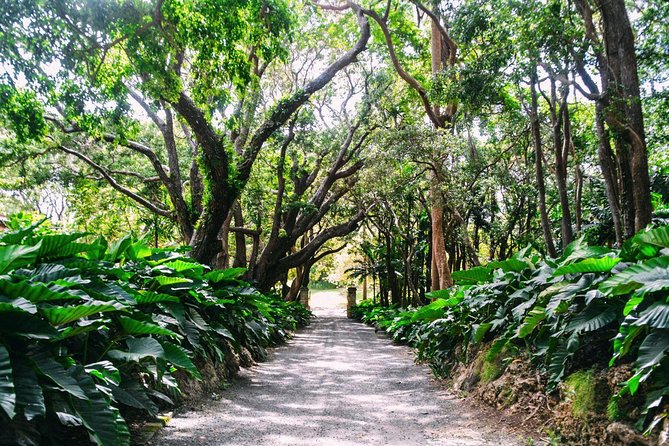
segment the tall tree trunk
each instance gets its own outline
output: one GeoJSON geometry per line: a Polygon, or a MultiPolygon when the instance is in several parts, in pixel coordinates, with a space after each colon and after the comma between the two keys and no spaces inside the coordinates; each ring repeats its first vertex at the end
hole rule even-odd
{"type": "Polygon", "coordinates": [[[599,142],[598,147],[598,154],[601,172],[604,179],[605,189],[607,200],[612,217],[614,228],[616,243],[618,247],[622,245],[623,239],[623,227],[619,197],[617,176],[616,163],[613,152],[610,145],[610,141],[608,131],[605,126],[603,105],[599,100],[596,104],[596,112],[595,123],[599,142]]]}
{"type": "Polygon", "coordinates": [[[531,131],[533,139],[535,151],[535,169],[538,193],[539,195],[539,203],[542,231],[548,255],[555,258],[557,255],[550,227],[546,205],[546,193],[544,179],[543,164],[543,152],[539,122],[537,93],[536,88],[537,77],[535,72],[532,76],[530,81],[531,93],[531,131]]]}
{"type": "Polygon", "coordinates": [[[635,231],[641,230],[651,222],[652,212],[645,131],[642,111],[634,37],[624,0],[594,0],[601,12],[604,31],[604,41],[609,67],[613,76],[608,85],[615,93],[612,103],[620,112],[613,117],[630,149],[630,166],[635,213],[634,226],[635,231]]]}
{"type": "Polygon", "coordinates": [[[444,209],[441,196],[442,195],[438,188],[438,180],[434,174],[432,182],[432,206],[431,210],[432,230],[432,269],[431,273],[432,277],[431,284],[431,288],[433,291],[447,288],[453,285],[446,249],[444,219],[444,209]]]}
{"type": "Polygon", "coordinates": [[[567,101],[568,93],[568,88],[563,92],[559,101],[556,92],[555,80],[551,79],[551,106],[552,128],[555,159],[555,168],[556,182],[560,199],[561,213],[561,234],[562,248],[566,247],[573,239],[572,226],[572,222],[567,184],[567,152],[565,150],[568,146],[568,142],[571,136],[570,131],[568,105],[567,101]]]}
{"type": "Polygon", "coordinates": [[[392,263],[392,253],[393,249],[392,244],[392,236],[388,233],[384,234],[386,249],[385,258],[386,264],[386,268],[388,283],[389,288],[391,296],[391,300],[393,304],[401,304],[401,294],[394,265],[392,263]]]}
{"type": "MultiPolygon", "coordinates": [[[[244,232],[239,231],[235,231],[235,255],[233,263],[233,267],[246,267],[247,265],[246,241],[244,232]]],[[[233,207],[234,223],[237,228],[244,228],[244,223],[241,205],[238,200],[233,207]]]]}

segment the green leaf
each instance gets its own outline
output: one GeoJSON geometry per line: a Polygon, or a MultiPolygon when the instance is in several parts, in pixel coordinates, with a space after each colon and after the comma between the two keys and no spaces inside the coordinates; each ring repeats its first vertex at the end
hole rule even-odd
{"type": "Polygon", "coordinates": [[[485,266],[478,266],[480,267],[475,267],[468,270],[462,270],[453,272],[452,275],[453,280],[460,284],[471,284],[484,283],[489,281],[492,277],[492,270],[485,266]]]}
{"type": "Polygon", "coordinates": [[[92,376],[94,376],[104,382],[111,383],[119,385],[121,381],[121,376],[119,370],[109,361],[102,361],[86,365],[85,370],[88,373],[92,376]]]}
{"type": "Polygon", "coordinates": [[[633,325],[642,326],[647,326],[655,328],[669,329],[669,304],[660,302],[657,302],[645,310],[640,314],[639,319],[634,322],[633,325]]]}
{"type": "Polygon", "coordinates": [[[636,364],[638,368],[648,368],[657,365],[664,358],[669,347],[669,329],[655,329],[648,334],[640,346],[636,364]]]}
{"type": "Polygon", "coordinates": [[[616,320],[619,312],[618,308],[610,303],[599,301],[595,301],[589,305],[581,312],[572,318],[567,326],[566,330],[577,334],[594,331],[606,326],[616,320]]]}
{"type": "Polygon", "coordinates": [[[204,270],[203,266],[197,263],[193,262],[188,262],[180,259],[161,264],[161,266],[167,267],[177,272],[181,273],[186,271],[191,272],[199,276],[203,275],[204,270]]]}
{"type": "Polygon", "coordinates": [[[491,262],[485,268],[492,269],[500,269],[505,272],[521,272],[530,267],[530,265],[525,261],[514,258],[511,258],[506,260],[491,262]]]}
{"type": "Polygon", "coordinates": [[[179,297],[171,295],[161,293],[157,293],[145,290],[141,290],[138,294],[134,296],[135,301],[139,304],[150,304],[162,302],[180,302],[179,297]]]}
{"type": "Polygon", "coordinates": [[[157,276],[152,279],[157,283],[159,287],[173,285],[177,284],[190,283],[193,281],[187,278],[177,277],[161,276],[157,276]]]}
{"type": "Polygon", "coordinates": [[[600,291],[614,295],[624,295],[636,290],[640,293],[645,292],[653,292],[669,288],[669,256],[663,256],[650,259],[638,264],[633,265],[618,273],[601,283],[599,287],[600,291]]]}
{"type": "Polygon", "coordinates": [[[128,235],[124,237],[111,244],[108,249],[105,258],[111,262],[115,262],[121,258],[124,254],[127,249],[132,243],[132,238],[128,235]]]}
{"type": "Polygon", "coordinates": [[[0,407],[10,419],[13,419],[15,415],[16,401],[16,395],[9,352],[5,346],[0,345],[0,407]]]}
{"type": "Polygon", "coordinates": [[[447,299],[438,299],[433,302],[418,309],[414,313],[411,318],[411,322],[415,322],[421,320],[433,320],[441,318],[444,314],[443,308],[448,307],[452,307],[462,301],[462,298],[454,297],[447,299]]]}
{"type": "Polygon", "coordinates": [[[58,331],[42,318],[27,312],[9,303],[0,303],[0,332],[9,337],[21,337],[29,339],[52,339],[58,337],[58,331]]]}
{"type": "Polygon", "coordinates": [[[35,262],[40,248],[40,243],[33,246],[17,245],[12,245],[0,246],[0,275],[11,268],[14,269],[27,265],[29,265],[35,262]]]}
{"type": "Polygon", "coordinates": [[[641,293],[640,295],[636,293],[630,297],[625,306],[623,312],[623,316],[627,316],[643,302],[645,298],[645,294],[641,293]]]}
{"type": "Polygon", "coordinates": [[[137,261],[145,258],[151,256],[152,250],[142,241],[140,240],[130,244],[127,248],[125,252],[126,255],[130,260],[137,261]]]}
{"type": "Polygon", "coordinates": [[[40,311],[52,325],[56,326],[66,324],[82,318],[90,316],[95,314],[114,311],[118,311],[117,307],[113,305],[95,301],[88,304],[73,306],[56,306],[42,307],[40,311]]]}
{"type": "Polygon", "coordinates": [[[221,270],[215,270],[211,271],[204,275],[204,278],[211,282],[216,283],[234,280],[237,279],[246,273],[247,269],[239,267],[237,268],[232,268],[221,270]]]}
{"type": "Polygon", "coordinates": [[[185,349],[177,345],[167,342],[160,342],[165,352],[165,359],[177,367],[186,370],[194,377],[199,380],[202,378],[199,371],[195,365],[194,365],[189,356],[189,352],[185,349]]]}
{"type": "Polygon", "coordinates": [[[133,335],[154,334],[174,337],[178,337],[179,335],[172,331],[156,324],[137,320],[126,316],[119,316],[118,321],[125,333],[133,335]]]}
{"type": "Polygon", "coordinates": [[[49,351],[44,348],[39,350],[35,350],[29,354],[31,360],[33,361],[40,373],[51,379],[55,383],[64,391],[70,394],[76,398],[86,399],[86,395],[79,385],[58,361],[56,361],[49,351]]]}
{"type": "Polygon", "coordinates": [[[523,338],[531,334],[538,325],[542,321],[546,318],[546,312],[545,308],[541,307],[536,307],[529,311],[522,324],[518,327],[517,335],[519,338],[523,338]]]}
{"type": "Polygon", "coordinates": [[[445,299],[449,298],[451,293],[450,289],[441,289],[443,290],[438,290],[432,291],[425,293],[425,297],[431,299],[437,299],[441,298],[445,299]]]}
{"type": "Polygon", "coordinates": [[[86,235],[85,233],[73,233],[69,234],[49,234],[35,239],[40,241],[40,248],[38,252],[38,257],[40,260],[49,258],[60,257],[66,257],[86,250],[91,245],[83,244],[72,244],[72,242],[86,235]],[[74,245],[74,247],[70,247],[69,245],[74,245]]]}
{"type": "Polygon", "coordinates": [[[46,411],[43,393],[36,374],[34,370],[27,364],[23,361],[17,361],[14,365],[14,380],[16,388],[16,399],[17,407],[21,407],[26,420],[30,421],[36,418],[45,416],[46,411]]]}
{"type": "Polygon", "coordinates": [[[11,298],[15,298],[22,297],[34,303],[58,300],[69,300],[80,299],[80,296],[67,292],[63,292],[55,291],[42,284],[32,284],[26,281],[22,281],[15,283],[5,280],[0,280],[0,292],[11,298]]]}
{"type": "Polygon", "coordinates": [[[85,393],[85,398],[81,400],[73,400],[72,402],[77,414],[88,431],[91,439],[97,444],[101,446],[106,446],[127,445],[128,441],[123,434],[125,430],[125,423],[112,408],[104,394],[98,390],[92,378],[85,372],[81,366],[77,366],[72,368],[70,376],[85,393]]]}
{"type": "Polygon", "coordinates": [[[573,274],[597,272],[605,272],[612,271],[610,270],[622,260],[620,258],[604,257],[599,258],[589,258],[573,263],[559,267],[554,273],[553,276],[558,276],[568,274],[573,274]]]}
{"type": "Polygon", "coordinates": [[[635,241],[640,241],[645,243],[662,247],[669,248],[669,225],[667,226],[663,226],[644,232],[640,233],[635,237],[635,241]]]}
{"type": "Polygon", "coordinates": [[[482,323],[475,329],[473,337],[473,341],[476,343],[481,342],[482,340],[493,325],[492,323],[482,323]]]}
{"type": "Polygon", "coordinates": [[[599,246],[589,246],[584,242],[584,237],[581,237],[574,241],[567,246],[559,260],[560,264],[570,263],[575,260],[584,259],[595,257],[600,257],[613,251],[611,249],[599,246]]]}
{"type": "Polygon", "coordinates": [[[111,350],[106,354],[112,359],[123,361],[138,362],[145,358],[149,358],[154,360],[158,358],[164,358],[165,354],[164,350],[160,344],[154,339],[150,337],[144,337],[140,338],[131,338],[126,341],[128,349],[127,351],[117,350],[111,350]]]}

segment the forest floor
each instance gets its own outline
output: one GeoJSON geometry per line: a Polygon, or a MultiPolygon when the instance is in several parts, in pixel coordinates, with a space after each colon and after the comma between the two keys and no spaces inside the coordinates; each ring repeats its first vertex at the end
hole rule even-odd
{"type": "Polygon", "coordinates": [[[316,316],[311,326],[299,332],[291,342],[270,352],[268,361],[241,372],[240,376],[215,400],[186,405],[151,443],[162,446],[218,445],[403,445],[431,445],[460,446],[487,445],[514,446],[528,444],[527,436],[501,427],[498,415],[482,411],[442,389],[432,377],[428,368],[414,363],[412,351],[406,347],[394,345],[387,337],[362,324],[345,319],[345,298],[341,291],[315,291],[312,295],[312,309],[316,316]]]}

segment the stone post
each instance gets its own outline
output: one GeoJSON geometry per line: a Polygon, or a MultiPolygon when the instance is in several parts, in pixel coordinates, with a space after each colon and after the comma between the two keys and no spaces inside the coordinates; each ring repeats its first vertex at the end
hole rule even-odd
{"type": "Polygon", "coordinates": [[[308,288],[306,287],[302,287],[299,292],[298,299],[298,300],[305,308],[310,309],[309,302],[310,292],[308,288]]]}
{"type": "Polygon", "coordinates": [[[348,287],[347,290],[347,318],[352,318],[352,312],[351,314],[352,307],[356,305],[356,297],[357,291],[356,287],[348,287]]]}

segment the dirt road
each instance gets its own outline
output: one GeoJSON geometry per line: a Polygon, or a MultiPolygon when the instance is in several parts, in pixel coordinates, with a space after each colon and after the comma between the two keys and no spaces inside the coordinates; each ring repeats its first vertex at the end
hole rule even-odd
{"type": "Polygon", "coordinates": [[[230,388],[221,392],[222,398],[207,405],[202,409],[178,415],[153,443],[163,446],[210,445],[339,445],[343,446],[374,445],[435,445],[458,446],[489,445],[512,446],[526,444],[523,439],[497,431],[485,422],[481,414],[466,408],[460,400],[439,389],[433,381],[427,368],[413,364],[412,352],[406,347],[396,346],[375,330],[344,318],[343,295],[336,292],[318,292],[313,296],[312,306],[318,317],[309,328],[303,330],[288,344],[273,351],[268,361],[244,372],[230,388]]]}

